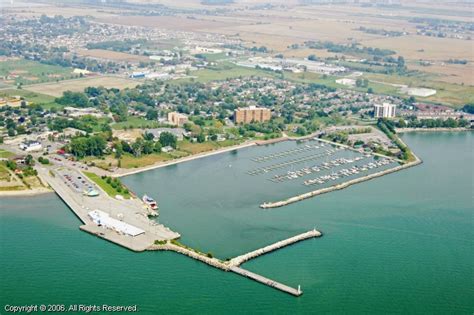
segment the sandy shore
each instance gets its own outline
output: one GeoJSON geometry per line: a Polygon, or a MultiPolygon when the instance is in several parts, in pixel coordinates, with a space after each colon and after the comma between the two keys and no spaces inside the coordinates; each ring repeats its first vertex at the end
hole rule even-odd
{"type": "Polygon", "coordinates": [[[32,196],[55,192],[53,190],[46,188],[39,188],[37,189],[27,189],[23,190],[7,191],[0,191],[0,197],[17,196],[32,196]]]}

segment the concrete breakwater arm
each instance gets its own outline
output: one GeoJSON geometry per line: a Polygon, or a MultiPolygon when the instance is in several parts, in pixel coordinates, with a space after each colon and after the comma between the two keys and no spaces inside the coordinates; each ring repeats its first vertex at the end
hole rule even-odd
{"type": "Polygon", "coordinates": [[[246,261],[259,256],[306,239],[317,237],[319,237],[323,234],[315,229],[310,231],[294,236],[240,256],[234,258],[229,261],[222,261],[213,257],[209,257],[205,254],[182,245],[180,245],[167,241],[161,244],[155,244],[149,247],[148,250],[169,251],[173,251],[187,256],[194,259],[198,260],[211,266],[226,271],[231,271],[235,273],[292,295],[296,296],[300,296],[302,292],[299,287],[296,289],[241,268],[239,266],[246,261]]]}
{"type": "Polygon", "coordinates": [[[337,190],[343,189],[355,184],[359,183],[388,174],[393,173],[419,164],[423,162],[419,158],[415,156],[415,161],[392,168],[358,178],[342,183],[309,192],[292,197],[285,200],[273,202],[265,202],[259,206],[264,209],[281,207],[296,202],[319,195],[337,190]]]}
{"type": "Polygon", "coordinates": [[[230,260],[230,264],[233,266],[239,266],[243,263],[249,260],[265,254],[276,250],[310,238],[319,237],[323,234],[315,229],[289,238],[264,247],[242,255],[236,257],[230,260]]]}
{"type": "Polygon", "coordinates": [[[225,271],[229,271],[229,264],[222,261],[216,258],[206,256],[205,254],[195,251],[191,249],[187,248],[168,242],[166,244],[158,245],[153,245],[148,248],[148,250],[167,251],[173,251],[184,255],[194,259],[198,260],[211,266],[225,271]]]}

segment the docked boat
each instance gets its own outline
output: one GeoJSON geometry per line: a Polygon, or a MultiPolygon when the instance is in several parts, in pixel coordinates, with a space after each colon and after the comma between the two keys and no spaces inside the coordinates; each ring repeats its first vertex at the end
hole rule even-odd
{"type": "Polygon", "coordinates": [[[157,210],[158,209],[158,205],[156,201],[152,198],[145,194],[142,198],[142,200],[149,208],[153,210],[157,210]]]}

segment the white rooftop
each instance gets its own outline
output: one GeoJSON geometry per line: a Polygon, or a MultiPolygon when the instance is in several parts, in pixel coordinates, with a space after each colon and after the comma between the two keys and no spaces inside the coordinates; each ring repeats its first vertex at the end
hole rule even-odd
{"type": "Polygon", "coordinates": [[[89,217],[91,218],[93,222],[97,224],[117,231],[131,236],[136,236],[145,233],[145,231],[141,229],[129,224],[113,218],[109,216],[109,214],[99,210],[95,210],[88,213],[89,217]]]}

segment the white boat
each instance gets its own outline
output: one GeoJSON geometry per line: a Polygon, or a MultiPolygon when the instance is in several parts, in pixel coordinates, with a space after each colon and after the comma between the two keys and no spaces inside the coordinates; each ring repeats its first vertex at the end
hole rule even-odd
{"type": "Polygon", "coordinates": [[[157,210],[158,209],[158,205],[156,201],[152,198],[145,194],[142,198],[142,200],[147,206],[153,210],[157,210]]]}

